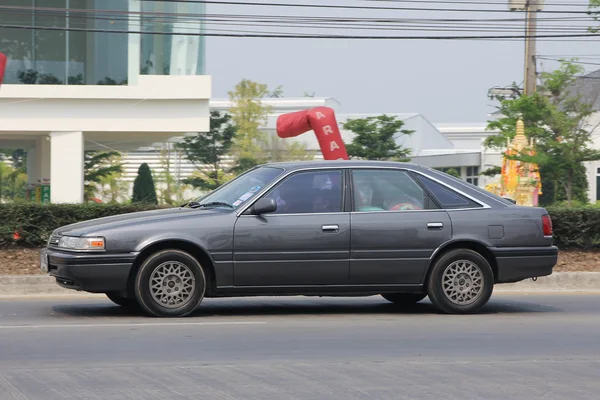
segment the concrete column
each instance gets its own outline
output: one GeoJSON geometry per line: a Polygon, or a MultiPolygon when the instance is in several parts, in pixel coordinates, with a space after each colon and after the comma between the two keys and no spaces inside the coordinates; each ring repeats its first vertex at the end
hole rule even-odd
{"type": "Polygon", "coordinates": [[[51,172],[50,176],[51,192],[51,203],[82,203],[84,199],[84,138],[82,132],[53,132],[50,134],[51,150],[51,172]]]}
{"type": "MultiPolygon", "coordinates": [[[[128,36],[128,85],[133,86],[138,84],[138,78],[140,73],[141,43],[141,35],[136,33],[130,33],[128,36]]],[[[141,17],[139,13],[141,10],[141,4],[140,0],[129,0],[129,20],[128,22],[129,30],[133,32],[137,32],[141,31],[141,25],[140,21],[141,17]]]]}
{"type": "Polygon", "coordinates": [[[36,162],[35,163],[37,179],[41,183],[50,179],[51,160],[50,137],[48,136],[43,136],[37,140],[36,148],[35,153],[36,162]]]}
{"type": "Polygon", "coordinates": [[[28,184],[35,184],[39,178],[39,169],[37,165],[37,158],[35,146],[31,148],[27,149],[27,180],[28,184]]]}

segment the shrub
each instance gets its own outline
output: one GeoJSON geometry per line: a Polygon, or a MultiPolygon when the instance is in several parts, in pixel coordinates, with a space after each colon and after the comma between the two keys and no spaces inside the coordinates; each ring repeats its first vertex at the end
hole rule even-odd
{"type": "Polygon", "coordinates": [[[155,185],[150,168],[147,163],[142,163],[138,170],[138,174],[134,182],[133,188],[132,203],[137,203],[158,204],[155,185]]]}
{"type": "Polygon", "coordinates": [[[99,204],[50,204],[46,205],[24,202],[17,202],[13,203],[0,204],[0,247],[15,243],[24,246],[34,246],[39,247],[44,246],[53,230],[65,225],[97,218],[159,208],[158,206],[147,204],[115,205],[99,204]],[[20,237],[17,241],[13,236],[16,231],[20,237]]]}
{"type": "Polygon", "coordinates": [[[553,221],[554,239],[556,245],[561,249],[575,249],[590,250],[600,247],[600,208],[592,206],[585,207],[548,207],[547,209],[553,221]]]}

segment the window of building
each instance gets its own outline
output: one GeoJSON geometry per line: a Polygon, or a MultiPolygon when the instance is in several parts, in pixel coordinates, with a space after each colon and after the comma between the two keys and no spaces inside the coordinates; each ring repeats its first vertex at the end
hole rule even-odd
{"type": "Polygon", "coordinates": [[[204,75],[205,43],[204,37],[200,36],[204,28],[202,23],[195,17],[191,17],[193,22],[189,20],[178,20],[174,18],[165,18],[165,15],[201,15],[205,13],[205,5],[201,2],[190,1],[186,2],[166,1],[141,1],[141,10],[144,14],[141,19],[141,31],[150,32],[141,35],[140,75],[204,75]],[[182,35],[182,33],[189,33],[192,35],[182,35]]]}
{"type": "Polygon", "coordinates": [[[474,184],[472,185],[478,186],[479,182],[479,176],[480,170],[479,172],[479,167],[475,166],[471,167],[467,167],[466,170],[466,178],[465,180],[469,183],[474,184]]]}
{"type": "Polygon", "coordinates": [[[342,174],[341,170],[330,170],[326,171],[303,172],[295,174],[286,179],[264,196],[273,199],[278,203],[277,211],[272,214],[330,213],[342,211],[342,174]]]}
{"type": "Polygon", "coordinates": [[[127,83],[128,69],[128,21],[126,17],[130,2],[122,0],[2,0],[2,5],[20,7],[20,10],[3,10],[0,14],[0,24],[25,26],[29,28],[3,28],[0,37],[0,49],[7,55],[8,60],[4,84],[65,84],[114,85],[127,83]],[[36,8],[55,8],[60,11],[33,10],[36,8]],[[96,31],[79,31],[75,29],[87,29],[96,31]],[[122,16],[116,16],[115,12],[121,12],[122,16]],[[61,10],[69,9],[68,14],[61,10]],[[121,32],[105,32],[112,30],[121,32]]]}
{"type": "Polygon", "coordinates": [[[354,193],[354,211],[392,211],[436,208],[430,201],[425,191],[406,171],[396,170],[360,169],[352,172],[352,176],[354,193]]]}
{"type": "Polygon", "coordinates": [[[455,209],[464,208],[481,207],[480,205],[444,186],[426,177],[419,175],[418,178],[423,184],[432,194],[441,206],[445,209],[455,209]]]}

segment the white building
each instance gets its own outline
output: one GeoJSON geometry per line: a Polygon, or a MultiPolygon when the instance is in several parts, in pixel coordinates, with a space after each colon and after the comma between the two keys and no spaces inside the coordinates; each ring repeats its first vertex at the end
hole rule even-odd
{"type": "Polygon", "coordinates": [[[201,132],[209,130],[209,100],[211,96],[211,77],[204,75],[204,41],[200,36],[164,34],[139,34],[140,30],[161,31],[167,33],[200,33],[202,28],[197,18],[193,22],[181,17],[154,21],[153,15],[176,12],[180,15],[198,15],[204,12],[203,3],[127,0],[2,0],[0,7],[0,50],[9,57],[4,82],[0,90],[0,148],[25,148],[28,153],[28,179],[30,183],[49,182],[51,202],[81,202],[83,198],[83,150],[106,149],[129,151],[190,132],[201,132]]]}

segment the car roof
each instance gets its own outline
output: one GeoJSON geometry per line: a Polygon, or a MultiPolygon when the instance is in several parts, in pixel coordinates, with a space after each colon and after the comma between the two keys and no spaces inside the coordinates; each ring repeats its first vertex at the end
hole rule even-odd
{"type": "Polygon", "coordinates": [[[403,168],[401,167],[423,170],[427,170],[431,168],[417,164],[404,162],[386,161],[359,160],[312,160],[308,161],[299,161],[277,162],[268,163],[261,165],[267,167],[277,167],[292,171],[293,170],[309,168],[319,168],[340,167],[344,168],[361,167],[390,167],[403,168]]]}

